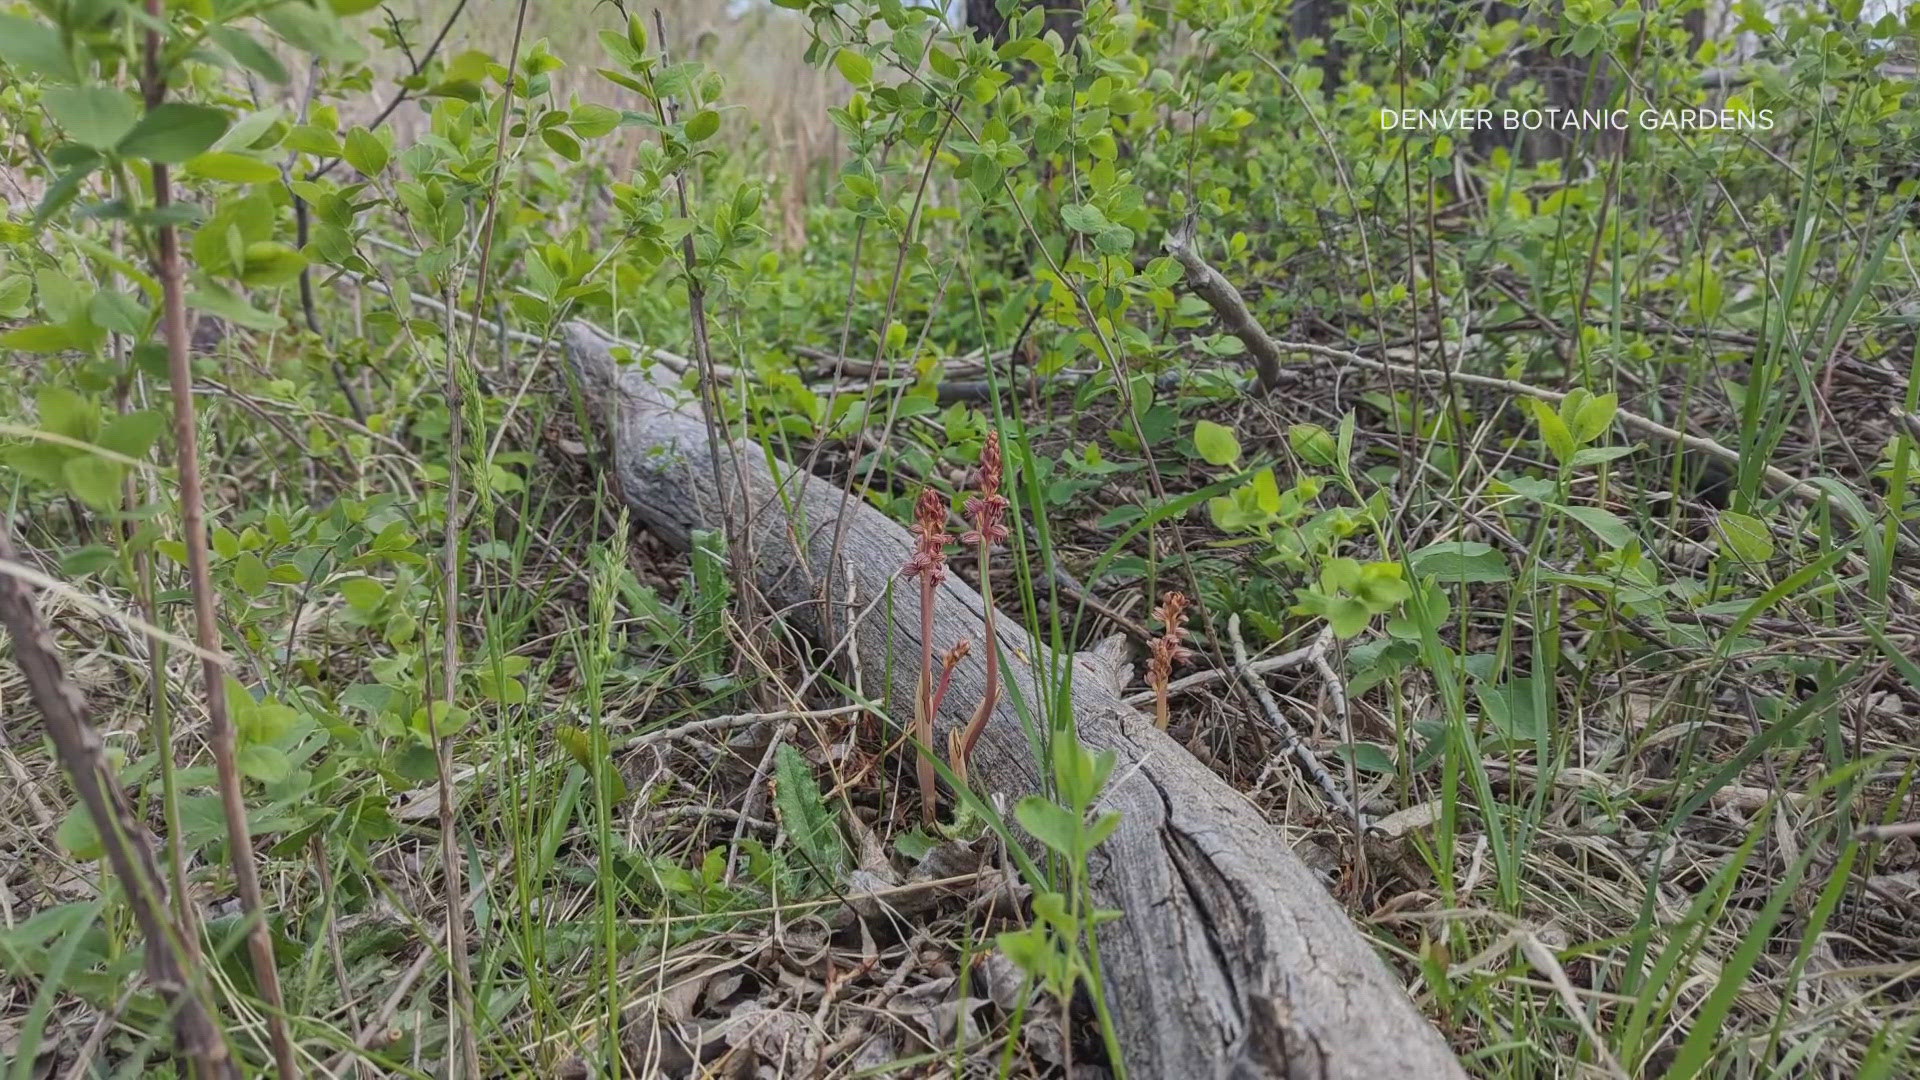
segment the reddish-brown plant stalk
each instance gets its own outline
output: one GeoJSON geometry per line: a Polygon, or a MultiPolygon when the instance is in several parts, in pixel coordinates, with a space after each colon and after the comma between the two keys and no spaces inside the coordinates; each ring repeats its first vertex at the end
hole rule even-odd
{"type": "Polygon", "coordinates": [[[977,740],[996,707],[999,694],[998,645],[995,606],[991,596],[990,555],[993,546],[1006,540],[1009,534],[1004,519],[1009,501],[999,493],[1005,470],[998,432],[989,431],[981,453],[979,494],[967,501],[965,510],[974,527],[961,537],[962,544],[974,547],[978,554],[980,589],[983,599],[986,674],[984,694],[964,732],[951,738],[949,744],[951,767],[962,784],[966,783],[968,762],[977,740]]]}
{"type": "Polygon", "coordinates": [[[1148,681],[1155,693],[1155,724],[1164,731],[1169,726],[1169,684],[1173,665],[1191,660],[1193,653],[1184,646],[1186,610],[1191,601],[1182,593],[1175,591],[1166,594],[1161,605],[1154,609],[1153,615],[1164,627],[1161,635],[1150,643],[1150,658],[1148,666],[1148,681]]]}
{"type": "Polygon", "coordinates": [[[937,690],[933,672],[933,618],[935,590],[946,575],[946,546],[952,538],[944,532],[947,509],[946,499],[937,491],[927,487],[919,496],[913,530],[919,542],[903,568],[904,577],[920,581],[920,612],[921,670],[915,698],[915,712],[912,732],[916,742],[918,784],[921,796],[923,824],[931,826],[936,818],[936,780],[932,752],[934,714],[952,670],[962,654],[948,653],[952,658],[937,690]]]}
{"type": "MultiPolygon", "coordinates": [[[[286,1080],[300,1075],[284,1012],[282,995],[250,836],[237,761],[237,734],[225,697],[225,672],[218,658],[223,646],[219,631],[204,516],[204,491],[199,465],[185,292],[185,275],[177,231],[170,221],[171,192],[167,165],[157,162],[151,165],[154,208],[161,223],[155,230],[154,266],[162,296],[162,335],[166,347],[175,426],[182,536],[186,549],[197,642],[207,659],[202,662],[211,743],[235,883],[248,925],[247,941],[279,1077],[286,1080]]],[[[149,115],[164,103],[167,87],[159,28],[166,25],[162,0],[146,0],[145,68],[141,86],[149,115]]]]}

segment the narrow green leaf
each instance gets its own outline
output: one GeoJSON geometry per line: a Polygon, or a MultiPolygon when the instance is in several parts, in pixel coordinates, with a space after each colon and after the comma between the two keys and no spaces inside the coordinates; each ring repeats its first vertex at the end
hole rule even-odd
{"type": "Polygon", "coordinates": [[[270,163],[245,154],[227,151],[215,151],[197,155],[184,163],[182,172],[190,177],[237,183],[253,183],[272,182],[280,179],[280,171],[270,163]]]}

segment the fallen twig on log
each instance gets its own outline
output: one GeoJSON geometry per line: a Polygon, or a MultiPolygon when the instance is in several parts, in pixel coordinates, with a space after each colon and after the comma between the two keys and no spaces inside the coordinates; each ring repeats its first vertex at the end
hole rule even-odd
{"type": "MultiPolygon", "coordinates": [[[[1125,914],[1100,932],[1101,973],[1133,1077],[1185,1075],[1371,1080],[1388,1077],[1450,1078],[1465,1075],[1443,1039],[1417,1012],[1398,981],[1277,830],[1253,805],[1122,700],[1111,671],[1088,657],[1057,658],[1010,619],[999,619],[1000,647],[1023,661],[1002,674],[1009,690],[974,750],[972,774],[991,791],[1014,797],[1043,790],[1045,767],[1037,761],[1017,709],[1052,700],[1037,674],[1071,669],[1073,722],[1082,740],[1117,754],[1116,779],[1102,803],[1122,813],[1121,825],[1088,868],[1097,903],[1125,914]]],[[[798,485],[796,471],[757,447],[723,442],[724,468],[713,469],[705,421],[674,392],[671,377],[615,365],[605,335],[578,322],[565,328],[565,344],[586,398],[611,436],[613,464],[621,497],[648,530],[684,549],[693,531],[719,521],[715,476],[744,476],[752,526],[753,574],[767,601],[803,632],[824,640],[823,625],[852,630],[864,685],[898,718],[912,715],[913,680],[888,677],[888,659],[919,652],[917,615],[905,601],[858,618],[860,609],[887,593],[914,546],[905,529],[860,499],[843,502],[829,484],[798,485]],[[850,574],[854,600],[822,593],[824,581],[850,574]],[[828,602],[845,607],[826,619],[828,602]]],[[[962,638],[984,641],[983,601],[973,589],[951,575],[937,590],[934,645],[942,653],[962,638]]],[[[933,745],[963,724],[984,690],[984,647],[958,665],[933,745]]]]}

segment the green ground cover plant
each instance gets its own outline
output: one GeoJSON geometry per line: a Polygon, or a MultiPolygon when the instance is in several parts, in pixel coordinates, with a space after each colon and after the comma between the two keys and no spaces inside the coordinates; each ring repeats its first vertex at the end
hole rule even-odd
{"type": "Polygon", "coordinates": [[[1920,7],[1267,0],[534,4],[521,0],[0,0],[0,745],[0,1070],[15,1076],[1125,1076],[1125,1044],[1102,973],[1095,875],[1116,826],[1114,757],[1078,737],[1067,670],[1036,672],[1039,699],[1019,696],[996,624],[1118,670],[1128,700],[1282,827],[1473,1076],[1898,1077],[1920,1068],[1920,810],[1920,270],[1920,7]],[[559,343],[576,318],[618,335],[622,363],[671,372],[711,431],[913,526],[925,546],[881,603],[917,616],[944,574],[987,597],[984,699],[945,699],[955,656],[917,645],[887,659],[922,711],[893,716],[835,643],[805,640],[759,595],[741,537],[699,528],[682,555],[633,520],[559,343]],[[1046,790],[1009,800],[972,759],[980,728],[1004,701],[1019,714],[1046,790]],[[1383,111],[1620,109],[1630,122],[1475,131],[1383,120],[1383,111]],[[1664,122],[1684,109],[1758,120],[1683,129],[1664,122]],[[935,746],[933,716],[975,720],[935,746]]]}

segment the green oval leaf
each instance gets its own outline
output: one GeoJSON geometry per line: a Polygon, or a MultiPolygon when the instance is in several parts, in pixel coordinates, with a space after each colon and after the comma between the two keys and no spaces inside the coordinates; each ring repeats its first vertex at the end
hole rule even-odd
{"type": "Polygon", "coordinates": [[[115,149],[121,156],[168,164],[182,163],[207,150],[226,131],[229,121],[226,112],[209,107],[179,103],[165,103],[151,110],[120,140],[115,149]]]}
{"type": "Polygon", "coordinates": [[[349,165],[364,175],[370,178],[379,176],[384,170],[389,160],[388,150],[378,137],[363,127],[356,127],[349,131],[345,139],[344,156],[349,165]]]}
{"type": "Polygon", "coordinates": [[[835,56],[835,66],[848,81],[856,86],[865,87],[873,81],[873,63],[865,56],[850,49],[843,49],[835,56]]]}
{"type": "Polygon", "coordinates": [[[1222,467],[1229,466],[1239,459],[1241,451],[1236,437],[1231,429],[1210,420],[1200,420],[1196,424],[1193,436],[1196,451],[1210,464],[1222,467]]]}
{"type": "Polygon", "coordinates": [[[1775,551],[1772,535],[1765,522],[1752,516],[1732,511],[1722,511],[1717,515],[1716,536],[1721,550],[1745,561],[1763,563],[1771,558],[1775,551]]]}
{"type": "Polygon", "coordinates": [[[43,95],[42,101],[48,111],[74,141],[98,149],[110,149],[131,130],[141,117],[139,107],[130,95],[104,85],[52,88],[43,95]]]}
{"type": "Polygon", "coordinates": [[[694,116],[686,123],[686,135],[692,141],[697,142],[704,141],[717,133],[720,125],[720,115],[715,109],[703,109],[694,116]]]}

